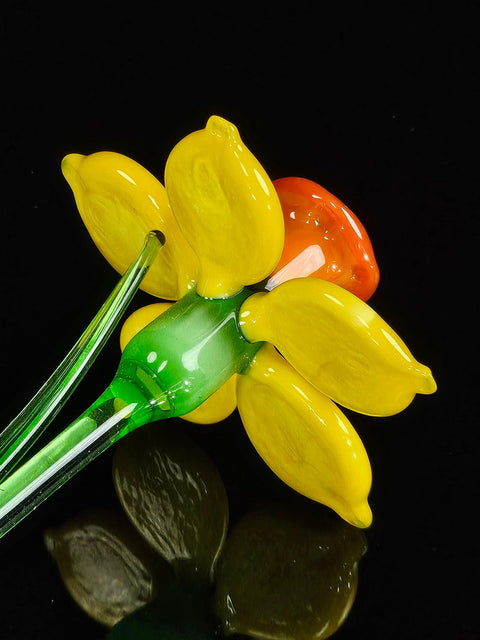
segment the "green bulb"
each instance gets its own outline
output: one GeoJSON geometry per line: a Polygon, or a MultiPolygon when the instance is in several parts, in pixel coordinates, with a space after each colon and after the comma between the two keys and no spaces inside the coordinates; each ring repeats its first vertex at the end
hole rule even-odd
{"type": "Polygon", "coordinates": [[[241,304],[252,292],[246,289],[234,296],[226,299],[206,299],[192,291],[132,338],[125,349],[115,378],[110,388],[116,396],[127,402],[138,402],[143,405],[141,421],[148,422],[169,417],[181,416],[193,411],[233,375],[244,370],[263,343],[250,344],[243,336],[239,328],[238,315],[241,304]]]}

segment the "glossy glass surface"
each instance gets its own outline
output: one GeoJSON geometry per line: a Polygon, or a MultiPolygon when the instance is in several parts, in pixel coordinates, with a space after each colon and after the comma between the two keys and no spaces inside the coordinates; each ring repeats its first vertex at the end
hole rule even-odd
{"type": "MultiPolygon", "coordinates": [[[[201,424],[211,424],[225,419],[233,412],[236,406],[236,374],[233,374],[224,384],[205,400],[194,410],[179,417],[188,421],[201,424]]],[[[123,351],[130,340],[140,331],[172,306],[172,303],[166,302],[161,302],[148,305],[137,310],[128,317],[123,326],[120,337],[120,346],[123,351]]]]}
{"type": "Polygon", "coordinates": [[[208,300],[192,292],[188,294],[133,337],[124,350],[113,388],[119,389],[121,398],[124,383],[132,383],[143,391],[148,402],[147,407],[153,411],[148,421],[161,417],[181,416],[195,409],[234,374],[245,370],[254,355],[262,345],[251,345],[243,336],[238,325],[238,312],[241,304],[251,293],[247,289],[231,298],[208,300]]]}
{"type": "Polygon", "coordinates": [[[183,234],[198,255],[200,266],[197,288],[199,294],[206,297],[223,297],[235,294],[244,286],[254,284],[264,279],[275,267],[280,257],[284,240],[284,228],[281,208],[277,194],[267,174],[260,163],[244,144],[235,125],[218,116],[211,116],[204,129],[188,135],[176,145],[169,155],[165,170],[165,183],[170,204],[183,234]]]}
{"type": "Polygon", "coordinates": [[[132,299],[144,277],[158,256],[159,251],[165,242],[164,236],[159,232],[148,232],[143,249],[126,271],[119,282],[74,346],[53,373],[15,419],[2,431],[0,438],[0,478],[5,477],[18,463],[51,422],[63,405],[71,395],[90,367],[110,336],[132,299]]]}
{"type": "Polygon", "coordinates": [[[313,385],[339,404],[360,413],[378,416],[392,415],[402,410],[411,403],[416,393],[431,394],[437,389],[429,367],[417,362],[403,341],[372,308],[348,291],[332,283],[314,278],[289,280],[268,293],[257,293],[246,300],[241,309],[240,319],[246,338],[250,341],[262,340],[272,343],[292,365],[313,385]]]}
{"type": "MultiPolygon", "coordinates": [[[[164,162],[179,138],[204,126],[213,111],[235,123],[245,144],[256,155],[272,180],[285,176],[304,176],[320,183],[357,214],[369,234],[382,278],[369,304],[396,330],[417,360],[431,367],[439,389],[433,396],[418,396],[404,412],[381,420],[346,412],[368,451],[374,480],[369,500],[375,519],[366,533],[369,550],[359,564],[359,587],[351,613],[332,640],[472,640],[478,638],[480,547],[473,512],[480,501],[479,425],[476,292],[480,238],[477,229],[480,195],[478,187],[479,89],[479,3],[380,5],[308,2],[285,5],[217,3],[70,4],[7,2],[2,5],[2,59],[6,69],[2,81],[2,227],[0,329],[2,404],[0,423],[3,428],[31,398],[74,343],[116,283],[117,275],[89,238],[59,167],[61,156],[74,151],[85,154],[108,149],[134,158],[162,182],[164,162]]],[[[118,508],[111,483],[111,448],[76,476],[0,542],[2,593],[0,611],[3,640],[101,640],[107,633],[72,601],[43,542],[44,531],[93,506],[118,508]]],[[[271,499],[280,484],[252,448],[237,411],[225,423],[201,428],[172,418],[172,428],[190,433],[220,468],[231,499],[232,524],[260,499],[271,499]]],[[[120,358],[116,332],[45,435],[51,437],[89,406],[110,380],[120,358]]],[[[151,301],[141,292],[132,303],[132,310],[151,301]]]]}
{"type": "MultiPolygon", "coordinates": [[[[218,116],[211,116],[205,128],[188,135],[173,148],[166,165],[166,192],[150,173],[126,157],[104,152],[90,156],[68,155],[62,166],[72,188],[82,217],[96,245],[120,272],[144,227],[161,221],[171,252],[173,274],[167,267],[164,254],[157,294],[170,288],[171,298],[196,287],[143,328],[128,340],[115,378],[104,394],[77,420],[0,487],[0,532],[7,531],[70,477],[111,444],[135,428],[154,420],[180,416],[200,422],[217,421],[233,410],[239,386],[239,408],[252,441],[271,468],[294,489],[329,505],[355,526],[368,527],[372,518],[366,499],[370,484],[370,466],[361,442],[338,409],[323,395],[351,409],[373,415],[390,415],[404,409],[417,393],[434,393],[436,386],[428,368],[416,362],[404,343],[370,307],[340,285],[310,276],[317,273],[307,269],[324,254],[319,244],[311,244],[286,265],[289,280],[278,285],[274,278],[285,277],[284,266],[265,284],[269,293],[252,293],[245,285],[262,290],[268,273],[276,266],[284,243],[284,223],[278,195],[261,165],[242,142],[235,125],[218,116]],[[249,364],[264,342],[270,342],[294,368],[280,367],[271,346],[249,370],[249,364]],[[359,480],[356,492],[347,460],[356,460],[359,480]],[[221,401],[218,413],[203,403],[217,392],[221,401]],[[301,277],[291,277],[299,265],[301,277]],[[342,440],[340,431],[352,437],[342,440]],[[247,376],[242,384],[236,376],[247,376]]],[[[326,272],[346,274],[345,288],[357,282],[375,284],[375,265],[369,242],[357,219],[341,204],[330,199],[327,219],[307,208],[289,209],[292,221],[306,216],[297,233],[315,237],[316,229],[334,248],[326,272]],[[364,276],[366,263],[371,277],[364,276]],[[342,216],[332,214],[340,207],[342,216]]],[[[297,178],[289,191],[308,192],[311,201],[328,198],[297,178]]]]}
{"type": "Polygon", "coordinates": [[[158,297],[175,300],[181,297],[192,287],[197,275],[198,263],[194,253],[181,232],[170,208],[164,187],[153,175],[132,159],[114,152],[98,152],[90,155],[70,154],[62,160],[62,171],[73,192],[78,210],[87,229],[96,246],[112,266],[122,274],[140,250],[146,233],[153,229],[159,229],[169,241],[142,284],[144,290],[158,297]]]}
{"type": "Polygon", "coordinates": [[[326,396],[312,386],[270,345],[265,345],[254,358],[248,374],[239,377],[237,388],[239,411],[246,430],[258,453],[279,478],[303,495],[329,506],[348,522],[360,528],[369,527],[372,521],[372,514],[367,500],[371,485],[372,477],[369,460],[360,438],[344,413],[326,396]]]}
{"type": "Polygon", "coordinates": [[[274,180],[274,186],[279,196],[282,207],[285,225],[285,241],[281,258],[270,280],[270,287],[294,276],[296,272],[303,277],[309,276],[328,280],[350,291],[363,300],[369,299],[376,289],[379,279],[379,271],[370,240],[364,227],[356,215],[337,198],[315,182],[304,178],[291,177],[274,180]]]}

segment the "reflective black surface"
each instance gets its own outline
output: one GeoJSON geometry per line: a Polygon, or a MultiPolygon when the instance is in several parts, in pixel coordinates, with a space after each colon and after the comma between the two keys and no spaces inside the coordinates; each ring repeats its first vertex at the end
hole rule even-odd
{"type": "MultiPolygon", "coordinates": [[[[87,236],[59,167],[64,154],[109,149],[130,155],[161,178],[169,150],[184,135],[203,126],[211,112],[235,121],[243,138],[273,178],[296,175],[314,179],[343,200],[361,219],[371,238],[381,273],[379,286],[370,303],[402,337],[419,360],[431,366],[440,390],[433,396],[418,397],[404,413],[385,419],[349,415],[366,445],[375,477],[370,499],[375,522],[366,533],[368,549],[360,564],[358,591],[353,608],[334,638],[476,638],[479,558],[475,519],[478,502],[477,360],[478,352],[476,303],[478,238],[478,172],[471,158],[478,146],[477,124],[478,72],[471,69],[478,54],[473,8],[447,13],[397,7],[381,16],[291,3],[283,11],[212,3],[186,11],[175,4],[159,12],[105,3],[104,8],[66,5],[51,10],[30,1],[6,4],[0,43],[4,72],[1,107],[1,338],[2,424],[7,424],[59,362],[116,283],[116,277],[87,236]]],[[[0,636],[11,638],[103,638],[106,633],[72,602],[43,543],[44,531],[69,519],[83,509],[118,505],[111,478],[112,453],[107,452],[0,542],[0,636]]],[[[263,499],[284,496],[284,490],[253,452],[237,414],[223,424],[205,430],[178,422],[213,459],[227,487],[233,524],[263,499]]],[[[51,429],[60,429],[91,403],[112,376],[119,358],[115,336],[51,429]]],[[[135,307],[149,299],[140,293],[135,307]]]]}

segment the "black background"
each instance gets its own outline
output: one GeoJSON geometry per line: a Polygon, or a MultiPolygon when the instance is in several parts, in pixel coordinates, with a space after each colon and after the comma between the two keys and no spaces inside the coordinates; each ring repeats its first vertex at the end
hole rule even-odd
{"type": "MultiPolygon", "coordinates": [[[[69,152],[117,151],[132,157],[162,179],[165,160],[175,143],[216,113],[236,123],[244,141],[273,178],[296,175],[316,180],[344,201],[362,220],[371,238],[381,273],[380,284],[370,303],[402,337],[419,360],[431,366],[440,390],[433,396],[419,396],[405,412],[384,420],[351,415],[370,455],[374,477],[371,499],[375,522],[367,534],[369,549],[360,566],[359,590],[353,610],[336,638],[478,638],[478,447],[477,424],[478,229],[478,132],[477,13],[474,3],[458,3],[445,10],[435,3],[385,5],[383,10],[324,2],[269,4],[243,2],[233,9],[226,3],[140,3],[56,4],[54,10],[34,2],[4,2],[0,39],[2,68],[1,129],[1,423],[8,423],[67,352],[118,279],[98,252],[84,229],[60,169],[61,158],[69,152]]],[[[59,524],[86,507],[116,504],[110,478],[111,453],[106,452],[0,542],[0,638],[102,638],[105,633],[72,602],[41,539],[47,527],[59,524]]],[[[236,415],[229,422],[192,434],[212,454],[232,492],[233,519],[275,482],[256,460],[236,415]]],[[[115,336],[53,426],[57,430],[87,407],[113,375],[119,355],[115,336]]],[[[133,306],[142,305],[148,298],[140,293],[133,306]]]]}

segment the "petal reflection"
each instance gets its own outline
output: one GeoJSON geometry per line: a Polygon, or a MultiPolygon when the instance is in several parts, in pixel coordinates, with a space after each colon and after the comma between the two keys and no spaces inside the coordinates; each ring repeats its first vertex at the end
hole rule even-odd
{"type": "Polygon", "coordinates": [[[64,584],[76,602],[91,617],[103,625],[111,626],[151,601],[159,591],[166,589],[173,579],[173,573],[168,564],[160,559],[137,534],[125,516],[101,511],[90,511],[68,522],[60,528],[48,530],[45,535],[45,541],[48,549],[56,561],[64,584]]]}
{"type": "Polygon", "coordinates": [[[113,477],[116,490],[126,514],[143,537],[160,555],[172,565],[178,574],[194,581],[207,581],[211,578],[216,561],[224,543],[228,522],[228,504],[224,486],[216,468],[204,452],[188,438],[161,425],[153,423],[130,434],[119,443],[114,456],[113,477]]]}
{"type": "Polygon", "coordinates": [[[284,640],[291,637],[297,640],[323,639],[333,634],[344,622],[354,602],[357,586],[358,562],[366,550],[366,538],[362,532],[335,518],[321,517],[316,509],[308,512],[290,507],[274,507],[253,512],[243,517],[233,528],[228,538],[217,574],[217,586],[214,597],[215,614],[222,620],[225,634],[240,633],[259,640],[284,640]]]}

